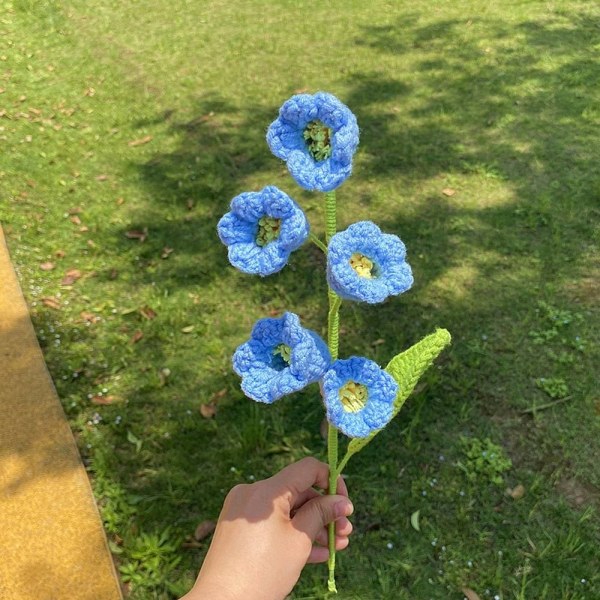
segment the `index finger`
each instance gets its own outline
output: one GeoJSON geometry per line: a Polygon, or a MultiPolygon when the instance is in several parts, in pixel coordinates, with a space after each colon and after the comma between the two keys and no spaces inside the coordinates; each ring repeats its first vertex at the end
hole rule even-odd
{"type": "Polygon", "coordinates": [[[329,466],[325,463],[319,461],[312,457],[307,457],[286,467],[270,478],[271,483],[277,487],[288,489],[293,493],[294,497],[308,489],[314,486],[324,489],[328,488],[329,478],[329,466]]]}

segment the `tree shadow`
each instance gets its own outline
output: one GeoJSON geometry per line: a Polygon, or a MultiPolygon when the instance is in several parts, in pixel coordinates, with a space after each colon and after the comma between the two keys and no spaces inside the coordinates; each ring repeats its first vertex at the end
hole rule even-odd
{"type": "MultiPolygon", "coordinates": [[[[383,230],[398,233],[406,243],[416,279],[415,289],[378,307],[344,304],[342,356],[368,352],[381,364],[439,325],[450,329],[455,344],[442,358],[444,378],[434,370],[427,376],[427,388],[417,396],[423,407],[421,443],[429,444],[440,428],[447,440],[463,430],[460,422],[448,432],[449,417],[462,402],[486,415],[516,410],[522,399],[506,397],[505,378],[512,378],[510,389],[527,389],[532,382],[526,347],[527,326],[537,298],[564,288],[587,268],[600,187],[593,150],[598,116],[592,82],[600,81],[600,66],[587,55],[600,23],[589,15],[566,13],[516,25],[494,19],[448,20],[422,26],[419,14],[409,12],[394,25],[363,27],[355,45],[379,55],[411,54],[416,69],[391,75],[371,70],[348,75],[345,102],[357,115],[361,129],[360,166],[346,185],[372,190],[377,185],[408,181],[422,200],[388,211],[381,224],[383,230]],[[498,201],[475,201],[461,190],[449,197],[418,187],[450,176],[506,184],[511,196],[498,201]],[[465,28],[483,30],[484,36],[464,32],[465,28]],[[551,66],[540,57],[552,56],[551,66]]],[[[243,107],[216,93],[199,98],[195,118],[181,121],[176,113],[159,113],[155,119],[168,121],[177,149],[158,153],[148,163],[130,165],[131,173],[148,193],[150,204],[132,212],[136,227],[150,226],[150,236],[139,248],[142,268],[130,270],[132,284],[147,284],[157,279],[173,288],[204,288],[226,278],[229,295],[222,300],[227,310],[239,310],[239,296],[256,308],[275,302],[277,312],[310,310],[323,324],[327,309],[308,306],[315,293],[325,298],[325,281],[313,274],[323,266],[323,258],[317,251],[303,249],[286,270],[265,282],[234,274],[216,234],[216,225],[230,200],[249,181],[289,185],[289,176],[259,135],[277,114],[277,106],[243,107]],[[176,260],[157,259],[163,247],[174,247],[176,260]]],[[[214,515],[227,488],[239,476],[223,472],[224,463],[277,466],[272,456],[281,451],[284,459],[302,456],[303,449],[292,454],[284,423],[311,430],[306,439],[296,432],[292,441],[318,441],[319,407],[313,389],[271,409],[270,416],[241,399],[237,378],[228,371],[194,374],[199,365],[190,363],[180,379],[197,383],[209,395],[224,386],[232,402],[222,407],[217,426],[187,418],[185,402],[176,410],[179,424],[168,438],[149,441],[150,453],[139,458],[154,465],[126,487],[147,502],[161,501],[145,518],[159,522],[172,513],[188,527],[199,510],[214,515]],[[210,505],[198,509],[193,503],[195,485],[209,488],[210,505]],[[274,452],[264,440],[267,431],[279,437],[274,452]],[[234,446],[232,429],[241,421],[238,444],[234,446]],[[212,453],[218,453],[223,465],[211,464],[212,453]],[[199,466],[190,474],[189,462],[199,466]]],[[[357,460],[366,465],[378,451],[409,461],[411,452],[382,437],[357,460]]],[[[158,405],[168,395],[141,387],[135,401],[158,405]]],[[[147,362],[165,359],[168,340],[156,340],[147,362]]],[[[392,427],[404,433],[415,416],[404,411],[392,427]]],[[[116,232],[115,245],[126,248],[126,228],[116,232]]],[[[127,448],[126,432],[120,432],[115,441],[127,448]]],[[[157,417],[149,412],[144,422],[150,429],[157,417]]]]}

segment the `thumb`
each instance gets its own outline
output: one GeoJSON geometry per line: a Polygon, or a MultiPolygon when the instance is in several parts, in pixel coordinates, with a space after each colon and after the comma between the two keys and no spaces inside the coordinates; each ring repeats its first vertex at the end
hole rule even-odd
{"type": "Polygon", "coordinates": [[[297,529],[307,534],[313,542],[324,526],[342,517],[351,515],[353,511],[353,506],[349,499],[345,496],[339,495],[323,495],[306,502],[296,513],[291,521],[297,529]]]}

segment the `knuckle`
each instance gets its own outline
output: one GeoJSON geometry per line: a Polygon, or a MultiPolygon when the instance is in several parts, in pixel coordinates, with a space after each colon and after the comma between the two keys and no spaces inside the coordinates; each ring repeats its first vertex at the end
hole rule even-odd
{"type": "Polygon", "coordinates": [[[302,459],[298,462],[301,464],[308,467],[316,467],[320,465],[321,463],[314,457],[310,456],[302,459]]]}
{"type": "Polygon", "coordinates": [[[248,484],[236,484],[229,492],[226,498],[226,502],[232,502],[238,499],[242,498],[246,496],[248,492],[248,490],[251,486],[248,484]]]}

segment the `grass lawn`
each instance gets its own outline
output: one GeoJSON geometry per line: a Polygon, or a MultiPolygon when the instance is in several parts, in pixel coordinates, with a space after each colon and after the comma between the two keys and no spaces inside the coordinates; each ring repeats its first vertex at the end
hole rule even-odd
{"type": "MultiPolygon", "coordinates": [[[[326,333],[326,292],[321,251],[309,244],[294,254],[285,271],[265,279],[245,276],[230,267],[214,228],[234,195],[275,183],[302,204],[317,235],[324,233],[322,196],[301,191],[265,144],[264,134],[282,102],[297,90],[334,92],[356,114],[362,134],[353,175],[338,191],[339,227],[368,218],[405,240],[416,283],[411,291],[377,306],[343,304],[340,356],[367,355],[382,364],[439,326],[450,330],[454,340],[390,427],[347,465],[347,483],[356,508],[352,546],[338,557],[338,599],[461,599],[472,590],[482,599],[589,600],[600,599],[600,309],[599,259],[600,183],[600,7],[584,1],[438,2],[245,0],[232,1],[0,0],[0,215],[45,356],[89,472],[114,554],[130,599],[170,599],[190,588],[209,541],[189,542],[199,522],[216,518],[226,491],[236,483],[264,477],[304,455],[326,456],[319,428],[323,414],[316,385],[268,407],[244,398],[229,359],[257,319],[292,309],[310,328],[326,333]],[[215,400],[217,415],[209,420],[198,409],[215,400]],[[411,527],[410,517],[418,509],[420,530],[411,527]]],[[[307,568],[292,597],[305,600],[325,597],[326,568],[307,568]]]]}

